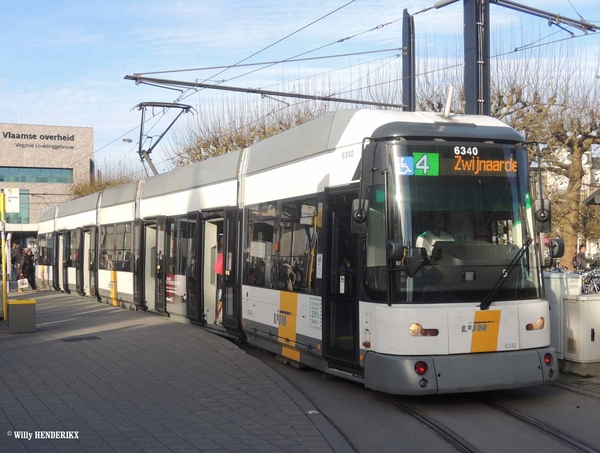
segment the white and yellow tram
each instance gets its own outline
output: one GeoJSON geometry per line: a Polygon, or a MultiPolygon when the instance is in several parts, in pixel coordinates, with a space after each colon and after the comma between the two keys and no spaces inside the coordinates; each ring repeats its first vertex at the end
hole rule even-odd
{"type": "Polygon", "coordinates": [[[288,359],[361,383],[370,388],[394,394],[425,394],[478,391],[548,384],[558,379],[558,363],[550,343],[549,304],[543,297],[537,233],[547,227],[548,215],[536,216],[528,176],[528,160],[522,136],[500,121],[486,117],[348,109],[315,120],[244,149],[45,210],[40,221],[37,276],[41,283],[58,290],[90,296],[111,304],[157,312],[244,340],[288,359]],[[225,266],[222,278],[213,270],[222,241],[225,266]],[[222,293],[224,308],[219,324],[214,323],[217,296],[222,293]]]}

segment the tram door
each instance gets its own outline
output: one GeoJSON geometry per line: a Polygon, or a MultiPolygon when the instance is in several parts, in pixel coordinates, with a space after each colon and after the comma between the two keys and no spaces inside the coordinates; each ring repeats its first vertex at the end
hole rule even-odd
{"type": "Polygon", "coordinates": [[[156,288],[156,259],[157,255],[156,251],[157,231],[157,225],[154,223],[148,223],[144,225],[144,249],[143,258],[144,262],[143,271],[144,298],[147,309],[152,311],[156,309],[156,296],[155,292],[156,288]]]}
{"type": "Polygon", "coordinates": [[[199,223],[199,212],[190,212],[187,214],[188,236],[188,247],[187,254],[188,260],[186,274],[186,316],[193,322],[199,322],[203,320],[201,308],[201,296],[200,298],[202,263],[198,259],[201,255],[199,251],[201,229],[199,223]]]}
{"type": "Polygon", "coordinates": [[[68,241],[69,233],[66,229],[59,234],[59,285],[59,289],[69,294],[68,281],[68,270],[69,244],[69,239],[68,241]]]}
{"type": "Polygon", "coordinates": [[[351,222],[352,200],[358,198],[358,190],[354,188],[350,189],[346,188],[342,190],[326,190],[325,225],[326,240],[324,258],[323,278],[325,282],[325,294],[323,300],[323,330],[324,356],[332,367],[349,371],[360,369],[358,341],[358,301],[356,297],[356,289],[357,281],[355,272],[358,268],[356,260],[357,234],[351,232],[351,222]]]}
{"type": "Polygon", "coordinates": [[[75,263],[71,263],[75,266],[75,278],[76,292],[81,296],[85,295],[84,274],[84,263],[86,262],[84,259],[84,250],[88,250],[84,246],[83,236],[83,232],[82,228],[78,228],[70,233],[74,236],[70,239],[75,242],[72,245],[75,251],[74,260],[75,258],[75,263]]]}
{"type": "Polygon", "coordinates": [[[197,271],[201,276],[202,299],[199,305],[203,316],[206,323],[212,324],[216,315],[218,291],[217,284],[217,275],[214,269],[217,260],[218,252],[218,245],[223,229],[223,220],[220,213],[217,219],[214,215],[206,214],[201,214],[201,226],[202,224],[201,238],[202,268],[197,271]]]}
{"type": "MultiPolygon", "coordinates": [[[[88,262],[89,284],[89,294],[93,297],[99,298],[98,288],[97,284],[98,280],[97,259],[98,243],[97,226],[90,226],[89,233],[89,248],[87,262],[88,262]]],[[[86,237],[88,234],[86,232],[86,237]]]]}
{"type": "Polygon", "coordinates": [[[162,216],[157,218],[156,241],[156,256],[154,264],[155,270],[155,309],[161,313],[168,314],[166,303],[166,262],[167,260],[165,256],[166,242],[166,217],[162,216]]]}
{"type": "Polygon", "coordinates": [[[90,245],[91,241],[89,228],[85,228],[82,233],[83,235],[83,264],[82,268],[83,276],[83,286],[84,294],[90,294],[90,245]]]}
{"type": "Polygon", "coordinates": [[[225,209],[223,239],[224,265],[223,286],[223,294],[222,298],[223,304],[223,327],[229,331],[236,332],[240,330],[241,310],[241,303],[237,289],[239,288],[238,255],[239,232],[238,213],[237,207],[225,209]]]}
{"type": "Polygon", "coordinates": [[[136,306],[143,308],[144,306],[144,266],[142,265],[144,257],[143,250],[144,252],[143,244],[144,245],[143,237],[144,227],[142,222],[139,218],[133,221],[133,253],[131,267],[133,270],[133,301],[136,306]]]}
{"type": "Polygon", "coordinates": [[[52,266],[52,286],[55,291],[60,291],[60,287],[59,278],[60,273],[59,271],[60,267],[59,263],[63,260],[61,258],[62,256],[60,252],[60,244],[62,243],[61,236],[57,232],[53,232],[52,235],[52,266]]]}

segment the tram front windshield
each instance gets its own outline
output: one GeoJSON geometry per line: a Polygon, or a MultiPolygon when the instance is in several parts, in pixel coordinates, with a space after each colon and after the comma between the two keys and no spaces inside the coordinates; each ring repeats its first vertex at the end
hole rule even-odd
{"type": "Polygon", "coordinates": [[[442,303],[480,301],[493,292],[495,301],[533,299],[541,296],[534,240],[524,247],[533,236],[533,216],[528,181],[528,160],[526,149],[507,145],[395,141],[376,144],[375,155],[384,154],[387,171],[374,175],[371,188],[368,222],[366,285],[368,291],[381,294],[390,290],[392,303],[442,303]],[[424,264],[413,278],[400,271],[388,273],[383,252],[385,248],[384,238],[402,241],[407,250],[407,258],[419,253],[424,259],[424,264]]]}

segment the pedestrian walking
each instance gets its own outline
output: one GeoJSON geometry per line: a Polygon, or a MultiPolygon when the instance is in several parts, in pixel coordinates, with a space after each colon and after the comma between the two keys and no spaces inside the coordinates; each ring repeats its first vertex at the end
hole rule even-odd
{"type": "MultiPolygon", "coordinates": [[[[34,256],[32,250],[27,250],[23,255],[20,262],[20,268],[21,278],[27,278],[29,285],[34,292],[40,291],[36,286],[35,277],[34,256]]],[[[19,287],[18,292],[22,293],[23,289],[19,287]]]]}

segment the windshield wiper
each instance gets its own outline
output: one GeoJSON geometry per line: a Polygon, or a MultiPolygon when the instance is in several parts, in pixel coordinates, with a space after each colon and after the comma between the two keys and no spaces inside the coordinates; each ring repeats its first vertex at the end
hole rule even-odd
{"type": "Polygon", "coordinates": [[[514,269],[516,265],[524,255],[526,251],[529,247],[533,241],[533,239],[529,237],[509,264],[506,269],[503,270],[502,274],[492,289],[485,297],[482,301],[479,307],[482,310],[488,310],[495,297],[514,269]]]}

